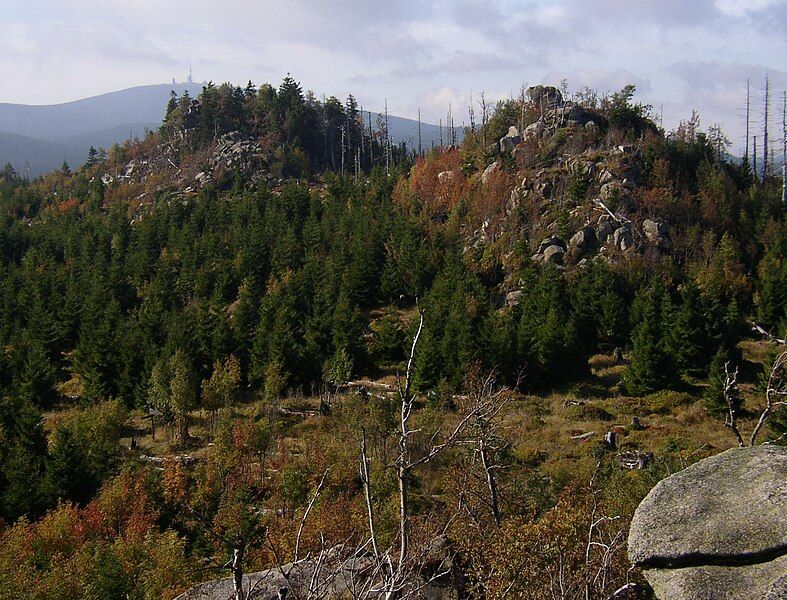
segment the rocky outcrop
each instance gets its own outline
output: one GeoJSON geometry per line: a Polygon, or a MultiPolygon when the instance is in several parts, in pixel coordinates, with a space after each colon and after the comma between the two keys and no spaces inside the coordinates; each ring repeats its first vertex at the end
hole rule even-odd
{"type": "Polygon", "coordinates": [[[566,253],[566,247],[563,241],[556,237],[552,236],[542,240],[538,247],[536,253],[530,258],[536,262],[545,262],[558,265],[562,265],[564,261],[564,257],[566,253]]]}
{"type": "Polygon", "coordinates": [[[633,247],[633,241],[630,227],[626,226],[621,226],[614,230],[612,238],[614,247],[619,249],[622,251],[626,251],[633,247]]]}
{"type": "Polygon", "coordinates": [[[481,178],[482,184],[486,185],[491,175],[499,170],[500,166],[500,161],[495,161],[487,166],[483,172],[481,178]]]}
{"type": "Polygon", "coordinates": [[[605,214],[600,216],[599,218],[596,232],[597,238],[601,243],[605,243],[613,234],[617,224],[613,221],[611,216],[605,214]]]}
{"type": "Polygon", "coordinates": [[[543,254],[546,249],[551,246],[557,246],[561,248],[561,249],[565,249],[565,245],[559,237],[551,236],[541,241],[537,250],[537,254],[543,254]]]}
{"type": "Polygon", "coordinates": [[[553,108],[562,105],[563,101],[563,97],[561,91],[557,88],[553,86],[536,85],[528,88],[527,93],[528,97],[533,104],[546,108],[553,108]]]}
{"type": "MultiPolygon", "coordinates": [[[[538,121],[528,126],[524,132],[524,139],[535,139],[544,137],[562,127],[580,127],[591,129],[597,126],[608,126],[608,120],[600,114],[571,101],[565,101],[561,92],[553,86],[538,85],[528,88],[527,95],[530,101],[538,110],[540,115],[538,121]]],[[[505,149],[502,139],[499,145],[501,152],[505,149]]]]}
{"type": "Polygon", "coordinates": [[[664,222],[647,219],[643,221],[642,227],[645,237],[652,242],[658,245],[662,244],[666,241],[669,231],[669,226],[664,222]]]}
{"type": "Polygon", "coordinates": [[[545,262],[561,265],[559,264],[563,264],[563,259],[565,254],[565,250],[561,247],[556,245],[551,245],[544,250],[542,255],[545,262]]]}
{"type": "Polygon", "coordinates": [[[567,253],[573,260],[577,260],[589,254],[595,250],[597,246],[597,238],[595,230],[589,226],[585,226],[574,234],[570,239],[568,246],[567,253]]]}
{"type": "Polygon", "coordinates": [[[537,139],[541,137],[546,127],[543,121],[539,120],[527,126],[524,131],[524,139],[526,140],[537,139]]]}
{"type": "MultiPolygon", "coordinates": [[[[374,559],[369,555],[352,555],[346,558],[340,546],[327,551],[321,559],[306,559],[274,568],[244,575],[243,588],[246,600],[270,600],[278,598],[304,598],[308,597],[330,599],[361,597],[374,598],[380,594],[369,590],[380,582],[368,578],[375,572],[374,559]]],[[[416,572],[411,574],[408,585],[417,591],[411,596],[431,600],[455,600],[462,596],[463,584],[461,575],[448,548],[445,538],[438,536],[425,548],[421,563],[415,566],[416,572]]],[[[226,577],[199,584],[180,595],[174,600],[225,600],[235,597],[232,577],[226,577]]]]}
{"type": "Polygon", "coordinates": [[[508,133],[499,140],[499,145],[501,152],[505,152],[514,148],[522,141],[518,128],[515,126],[510,126],[508,133]]]}
{"type": "Polygon", "coordinates": [[[267,177],[267,164],[263,156],[263,149],[255,140],[247,138],[238,132],[231,132],[221,137],[208,160],[208,168],[215,173],[223,171],[237,171],[249,177],[254,181],[260,177],[267,177]]]}
{"type": "Polygon", "coordinates": [[[730,450],[699,462],[661,481],[646,497],[635,512],[629,535],[628,548],[630,561],[643,569],[657,596],[663,600],[713,600],[734,599],[768,600],[787,597],[787,450],[773,445],[730,450]]]}

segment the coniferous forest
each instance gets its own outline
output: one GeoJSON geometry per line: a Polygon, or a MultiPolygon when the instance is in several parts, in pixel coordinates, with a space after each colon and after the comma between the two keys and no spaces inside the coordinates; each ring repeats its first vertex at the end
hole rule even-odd
{"type": "MultiPolygon", "coordinates": [[[[738,444],[732,430],[750,436],[765,406],[767,382],[787,332],[787,235],[781,176],[731,157],[722,131],[702,128],[696,114],[671,132],[658,126],[631,86],[605,96],[583,89],[548,109],[532,95],[499,102],[438,149],[390,139],[384,114],[367,120],[353,97],[318,99],[289,76],[278,86],[207,85],[198,98],[172,96],[161,128],[144,139],[90,152],[87,164],[28,180],[7,165],[0,178],[0,598],[140,598],[171,598],[202,581],[272,569],[284,576],[297,598],[327,597],[281,566],[314,562],[339,572],[361,556],[391,597],[419,596],[423,585],[481,598],[607,598],[624,584],[644,582],[626,559],[625,536],[633,510],[655,483],[672,472],[738,444]]],[[[787,411],[775,409],[752,439],[785,441],[787,411]]],[[[378,597],[383,592],[361,589],[345,597],[378,597]]]]}

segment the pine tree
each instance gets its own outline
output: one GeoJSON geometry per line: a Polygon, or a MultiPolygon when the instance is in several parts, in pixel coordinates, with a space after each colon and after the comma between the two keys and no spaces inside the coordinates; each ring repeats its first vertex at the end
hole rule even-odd
{"type": "Polygon", "coordinates": [[[91,470],[88,458],[82,445],[68,426],[60,426],[53,431],[49,455],[46,462],[46,473],[43,484],[44,493],[53,504],[59,499],[70,500],[81,504],[87,502],[93,494],[97,484],[91,470]]]}
{"type": "Polygon", "coordinates": [[[708,336],[706,319],[704,313],[704,307],[699,288],[692,282],[686,282],[681,292],[681,304],[675,308],[669,318],[669,323],[665,342],[667,350],[672,357],[676,366],[682,373],[696,375],[703,373],[708,365],[707,357],[711,346],[708,336]]]}
{"type": "Polygon", "coordinates": [[[761,260],[758,271],[759,277],[757,289],[757,319],[759,324],[778,335],[787,327],[786,319],[787,315],[787,260],[774,248],[769,248],[761,260]]]}
{"type": "Polygon", "coordinates": [[[669,303],[663,283],[657,278],[651,286],[640,291],[637,295],[632,306],[632,359],[623,376],[623,385],[628,393],[636,395],[644,395],[666,387],[678,379],[677,371],[666,347],[664,327],[666,317],[669,313],[669,303]]]}
{"type": "Polygon", "coordinates": [[[170,402],[178,421],[179,442],[185,446],[189,439],[188,424],[189,412],[196,404],[196,391],[190,364],[183,350],[177,350],[171,360],[172,378],[170,382],[170,402]]]}

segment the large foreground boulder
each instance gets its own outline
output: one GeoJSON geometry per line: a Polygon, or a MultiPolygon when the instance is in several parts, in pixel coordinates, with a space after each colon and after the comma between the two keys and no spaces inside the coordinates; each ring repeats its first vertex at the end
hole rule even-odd
{"type": "Polygon", "coordinates": [[[628,544],[629,558],[635,564],[642,567],[658,598],[665,600],[713,600],[730,599],[773,600],[787,597],[787,450],[773,445],[730,450],[699,462],[659,483],[640,504],[632,520],[628,544]]]}

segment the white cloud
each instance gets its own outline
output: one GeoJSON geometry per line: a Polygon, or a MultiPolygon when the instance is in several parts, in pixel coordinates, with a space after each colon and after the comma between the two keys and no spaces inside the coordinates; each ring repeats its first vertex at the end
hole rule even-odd
{"type": "Polygon", "coordinates": [[[632,81],[637,85],[640,99],[665,108],[665,115],[687,116],[693,107],[717,121],[726,115],[732,130],[739,129],[735,104],[747,76],[755,80],[767,70],[784,72],[787,47],[787,0],[437,0],[427,3],[415,0],[265,0],[167,0],[61,0],[0,0],[4,4],[0,42],[0,101],[58,102],[139,84],[183,78],[191,60],[196,79],[235,82],[277,80],[288,72],[319,94],[345,96],[352,91],[370,110],[380,110],[386,98],[392,113],[414,116],[420,106],[426,118],[434,120],[446,114],[448,101],[465,111],[470,92],[485,89],[490,100],[516,93],[522,83],[556,82],[566,76],[572,89],[587,85],[613,91],[632,81]],[[714,78],[731,78],[723,84],[714,78]]]}
{"type": "Polygon", "coordinates": [[[715,4],[718,9],[725,14],[732,17],[741,17],[751,13],[757,12],[777,5],[784,4],[784,0],[715,0],[715,4]]]}

